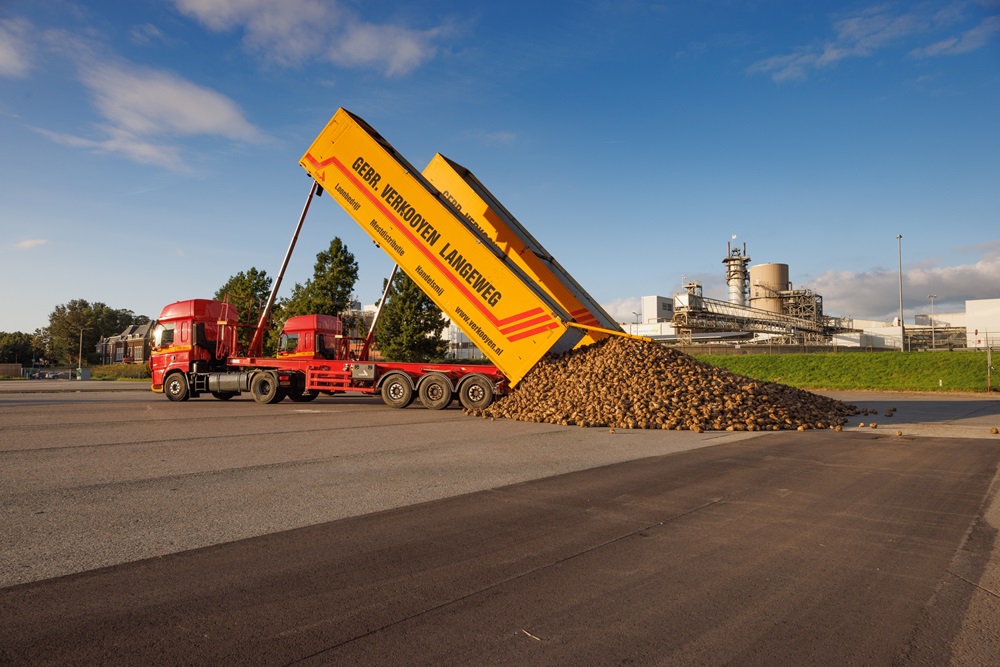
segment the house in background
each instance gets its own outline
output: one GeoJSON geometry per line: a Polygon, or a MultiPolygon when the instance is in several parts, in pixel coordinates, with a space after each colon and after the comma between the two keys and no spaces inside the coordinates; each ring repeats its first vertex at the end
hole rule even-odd
{"type": "Polygon", "coordinates": [[[119,334],[101,339],[98,343],[96,349],[100,356],[100,364],[129,363],[144,364],[149,356],[151,345],[151,333],[156,323],[152,321],[141,325],[131,325],[119,334]]]}

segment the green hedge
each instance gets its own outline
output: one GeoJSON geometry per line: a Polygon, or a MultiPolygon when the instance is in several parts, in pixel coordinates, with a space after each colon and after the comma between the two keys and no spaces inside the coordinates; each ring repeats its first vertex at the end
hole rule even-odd
{"type": "MultiPolygon", "coordinates": [[[[987,388],[987,372],[986,353],[973,351],[955,352],[824,353],[769,355],[694,355],[698,360],[745,376],[807,389],[844,389],[914,391],[941,391],[984,392],[987,388]]],[[[994,371],[993,384],[995,389],[999,378],[994,371]]]]}
{"type": "Polygon", "coordinates": [[[132,380],[147,379],[151,377],[148,367],[144,364],[111,364],[107,365],[101,365],[92,367],[92,379],[97,380],[132,380]]]}

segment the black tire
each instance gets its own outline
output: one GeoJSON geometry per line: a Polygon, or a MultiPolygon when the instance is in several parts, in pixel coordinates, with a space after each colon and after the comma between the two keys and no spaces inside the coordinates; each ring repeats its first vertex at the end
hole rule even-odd
{"type": "Polygon", "coordinates": [[[169,375],[164,382],[163,390],[168,399],[172,401],[187,401],[190,397],[190,391],[188,382],[185,374],[178,372],[174,372],[169,375]]]}
{"type": "Polygon", "coordinates": [[[391,407],[400,409],[405,408],[411,404],[414,397],[414,393],[408,377],[400,373],[391,373],[383,382],[381,386],[381,393],[384,403],[391,407]]]}
{"type": "Polygon", "coordinates": [[[310,391],[292,391],[288,393],[288,398],[294,402],[309,402],[316,399],[319,395],[318,392],[310,391]]]}
{"type": "Polygon", "coordinates": [[[465,380],[460,388],[459,396],[461,404],[468,409],[484,409],[493,403],[495,394],[492,383],[485,377],[481,375],[473,375],[465,380]]]}
{"type": "Polygon", "coordinates": [[[438,410],[446,408],[452,401],[454,397],[451,385],[448,379],[444,376],[436,373],[433,373],[426,376],[420,383],[418,394],[421,402],[426,408],[431,409],[438,410]]]}
{"type": "Polygon", "coordinates": [[[227,392],[221,392],[213,391],[211,393],[213,397],[219,400],[225,401],[229,400],[238,394],[227,392]]]}
{"type": "Polygon", "coordinates": [[[276,377],[271,373],[265,372],[255,374],[250,385],[250,391],[253,398],[256,402],[264,404],[271,404],[276,403],[284,398],[284,394],[281,390],[276,377]]]}

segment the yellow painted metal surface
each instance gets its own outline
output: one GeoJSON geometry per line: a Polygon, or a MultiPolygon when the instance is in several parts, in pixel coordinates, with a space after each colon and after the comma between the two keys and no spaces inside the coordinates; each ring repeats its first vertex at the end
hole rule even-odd
{"type": "Polygon", "coordinates": [[[588,345],[620,332],[620,328],[614,321],[520,224],[469,170],[437,153],[423,172],[424,176],[459,213],[489,238],[538,285],[542,287],[571,317],[572,321],[585,326],[585,334],[577,346],[588,345]]]}
{"type": "Polygon", "coordinates": [[[299,163],[364,230],[507,377],[513,387],[547,353],[571,350],[585,334],[582,330],[567,326],[570,315],[475,227],[456,212],[423,177],[389,143],[360,118],[340,108],[299,163]]]}

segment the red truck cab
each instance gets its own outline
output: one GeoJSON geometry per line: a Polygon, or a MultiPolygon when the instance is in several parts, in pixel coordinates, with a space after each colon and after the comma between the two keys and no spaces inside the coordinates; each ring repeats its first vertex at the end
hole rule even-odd
{"type": "Polygon", "coordinates": [[[196,299],[176,302],[163,308],[153,331],[152,351],[149,360],[153,391],[162,392],[165,378],[172,372],[208,371],[217,368],[224,368],[228,357],[235,353],[238,318],[237,310],[230,304],[206,299],[196,299]]]}
{"type": "Polygon", "coordinates": [[[338,317],[327,315],[304,315],[289,318],[285,323],[280,337],[277,358],[282,359],[347,359],[342,354],[345,342],[342,323],[338,317]]]}

